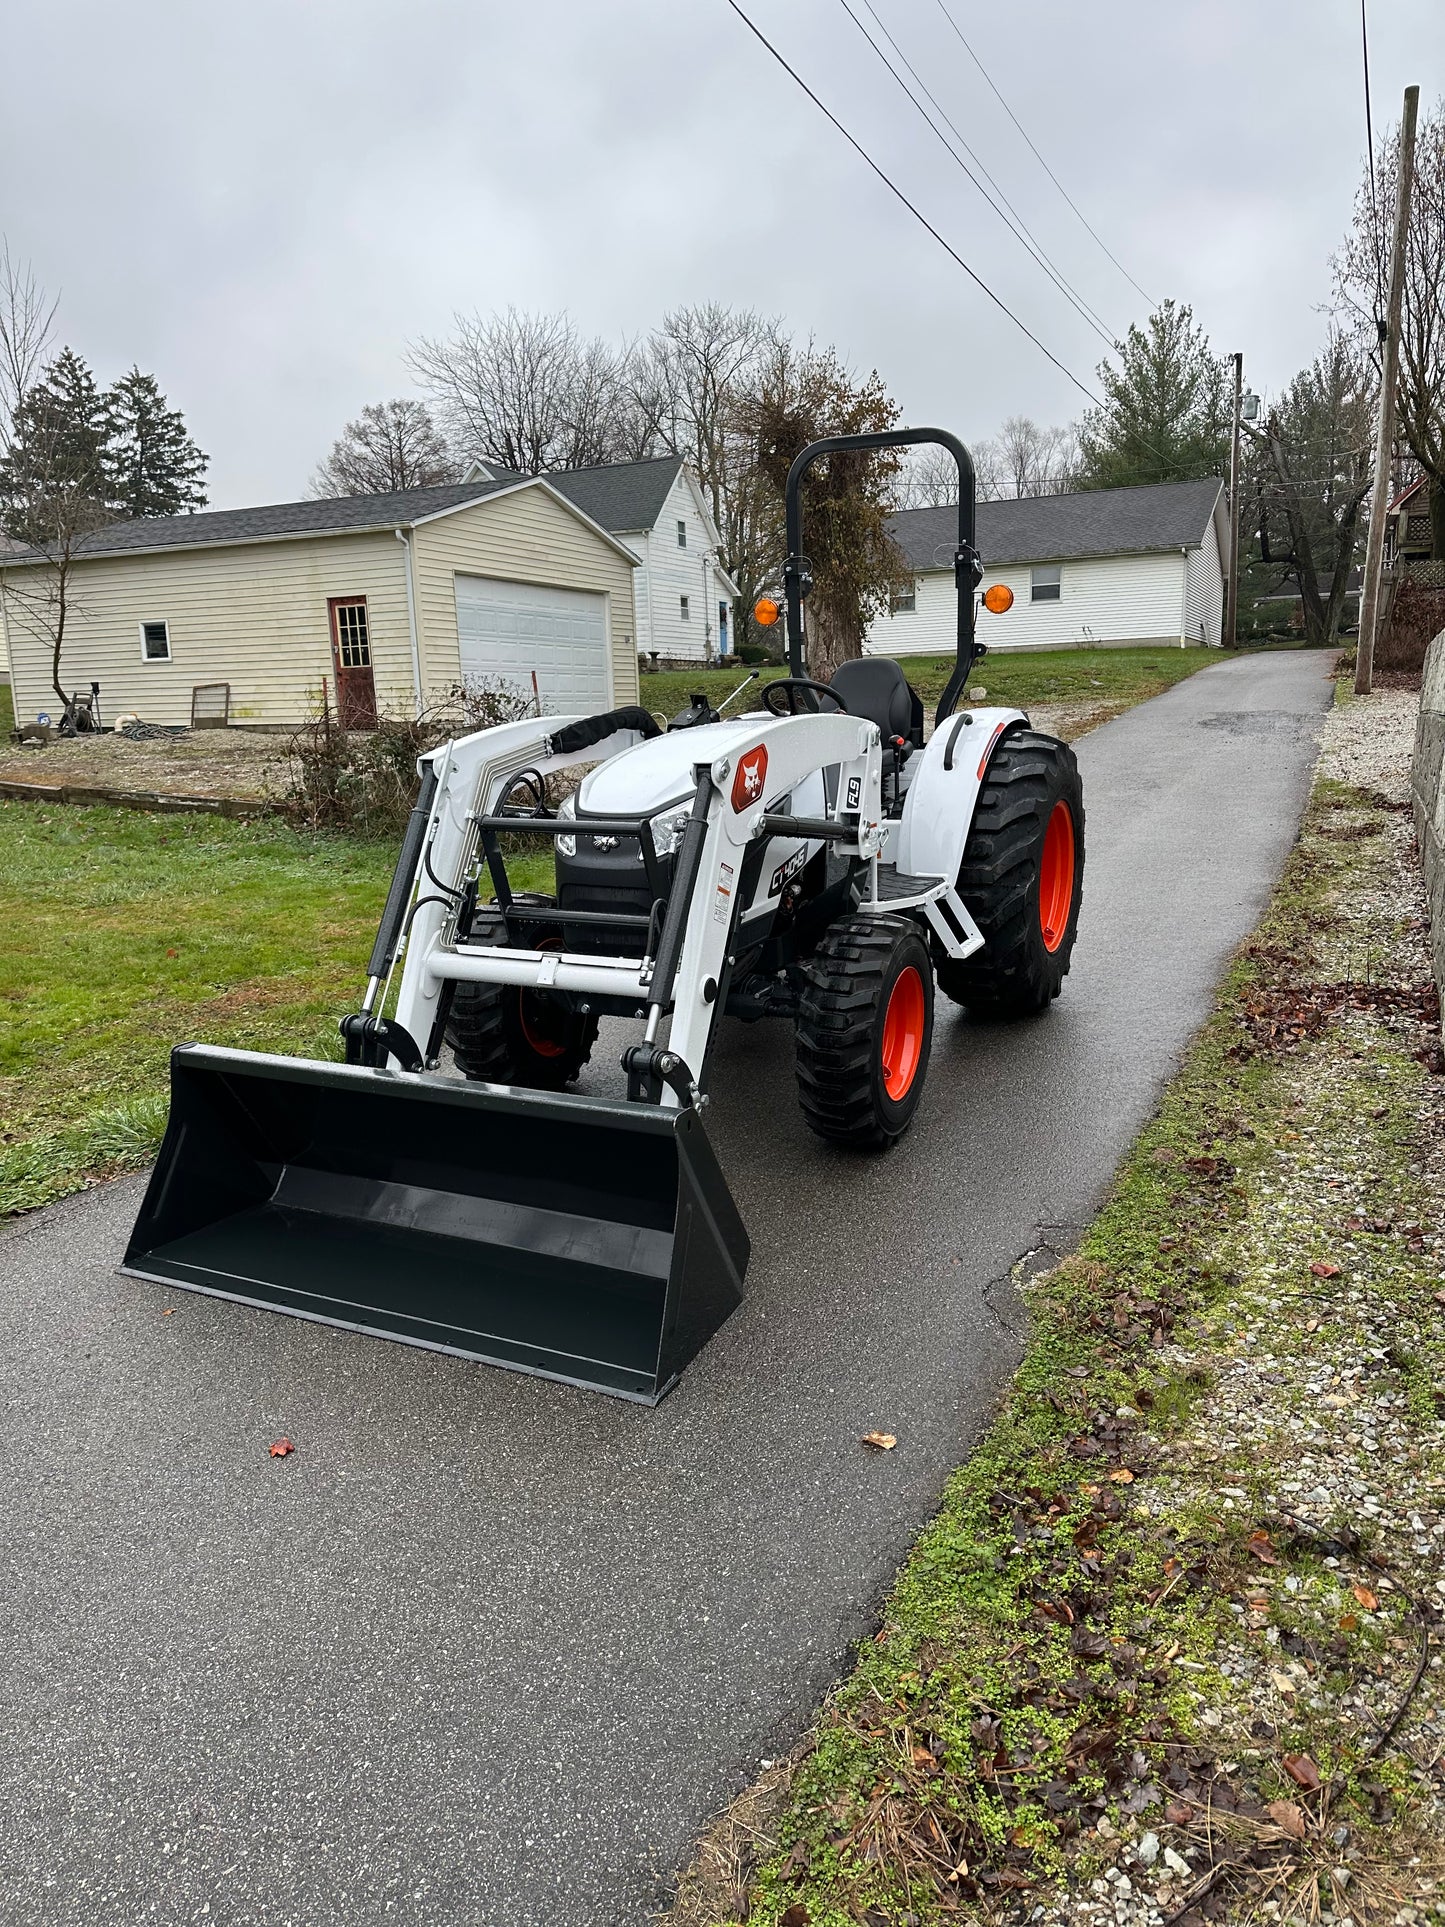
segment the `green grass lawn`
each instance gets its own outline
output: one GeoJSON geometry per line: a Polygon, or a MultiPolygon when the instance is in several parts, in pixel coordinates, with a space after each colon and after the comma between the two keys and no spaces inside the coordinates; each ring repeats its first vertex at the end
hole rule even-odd
{"type": "MultiPolygon", "coordinates": [[[[989,703],[1026,708],[1036,704],[1089,701],[1116,706],[1145,700],[1222,657],[1221,651],[1204,648],[1145,647],[1120,649],[1075,649],[991,655],[977,666],[970,685],[987,688],[989,703]]],[[[641,700],[647,708],[670,716],[685,706],[692,690],[703,690],[715,704],[739,684],[745,669],[703,669],[662,671],[641,676],[641,700]]],[[[900,658],[907,677],[930,708],[941,696],[954,662],[950,655],[900,658]]],[[[760,706],[762,683],[754,684],[726,713],[732,716],[760,706]]],[[[765,681],[786,673],[771,664],[761,672],[765,681]]]]}
{"type": "MultiPolygon", "coordinates": [[[[286,1054],[338,1059],[337,1020],[360,1002],[369,952],[397,853],[391,843],[302,834],[277,822],[0,801],[0,1140],[0,1216],[44,1203],[79,1188],[87,1176],[137,1167],[153,1154],[165,1121],[168,1054],[175,1042],[202,1041],[286,1054]]],[[[515,887],[550,889],[551,854],[508,861],[515,887]]]]}
{"type": "Polygon", "coordinates": [[[0,683],[0,742],[14,726],[14,710],[11,684],[0,683]]]}

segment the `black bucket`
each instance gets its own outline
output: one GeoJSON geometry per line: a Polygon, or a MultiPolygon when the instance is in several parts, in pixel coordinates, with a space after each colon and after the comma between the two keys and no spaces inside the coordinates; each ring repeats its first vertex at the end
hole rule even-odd
{"type": "Polygon", "coordinates": [[[173,1051],[169,1127],[121,1268],[136,1275],[653,1403],[740,1301],[750,1242],[696,1113],[420,1078],[392,1072],[187,1045],[173,1051]]]}

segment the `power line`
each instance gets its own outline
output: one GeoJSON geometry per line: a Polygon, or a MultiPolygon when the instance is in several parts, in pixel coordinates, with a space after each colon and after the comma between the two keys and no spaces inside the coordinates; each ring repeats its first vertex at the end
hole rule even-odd
{"type": "Polygon", "coordinates": [[[1086,398],[1097,406],[1104,406],[1102,399],[1084,384],[1039,338],[988,285],[909,198],[804,80],[743,9],[738,0],[728,0],[728,4],[768,52],[843,137],[871,170],[993,303],[1086,398]]]}
{"type": "Polygon", "coordinates": [[[1119,337],[1089,305],[1056,267],[978,156],[924,82],[869,0],[861,1],[901,63],[996,194],[996,201],[953,147],[859,20],[848,0],[839,0],[839,4],[949,155],[1089,325],[1112,348],[1119,337]]]}
{"type": "Polygon", "coordinates": [[[935,0],[945,19],[1039,163],[1087,232],[1117,269],[1150,306],[1151,310],[1158,305],[1138,283],[1098,235],[1040,152],[956,23],[944,0],[935,0]]]}

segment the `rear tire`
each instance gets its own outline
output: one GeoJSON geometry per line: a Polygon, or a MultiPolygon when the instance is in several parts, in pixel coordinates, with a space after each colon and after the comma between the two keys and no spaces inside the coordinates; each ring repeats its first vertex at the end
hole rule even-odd
{"type": "MultiPolygon", "coordinates": [[[[558,1091],[575,1080],[588,1061],[600,1027],[597,1016],[581,1014],[554,997],[515,986],[457,982],[446,1033],[458,1069],[470,1080],[558,1091]]],[[[495,911],[479,911],[473,921],[471,943],[504,945],[508,934],[505,920],[495,911]]],[[[547,948],[561,944],[555,925],[539,924],[523,932],[527,946],[547,948]]]]}
{"type": "Polygon", "coordinates": [[[1058,996],[1070,964],[1082,894],[1084,823],[1082,786],[1073,750],[1060,741],[1024,728],[1006,737],[995,751],[982,785],[956,886],[985,939],[985,946],[966,961],[937,957],[937,985],[951,1000],[984,1017],[1013,1018],[1038,1014],[1058,996]]]}
{"type": "Polygon", "coordinates": [[[915,925],[898,918],[855,916],[830,927],[809,962],[796,1025],[798,1095],[805,1121],[816,1134],[833,1141],[874,1148],[890,1146],[908,1129],[922,1097],[931,1043],[933,1008],[932,966],[927,943],[915,925]]]}

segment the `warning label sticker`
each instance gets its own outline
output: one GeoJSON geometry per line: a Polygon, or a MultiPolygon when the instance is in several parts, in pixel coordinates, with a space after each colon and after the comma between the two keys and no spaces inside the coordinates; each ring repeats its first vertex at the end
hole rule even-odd
{"type": "Polygon", "coordinates": [[[720,865],[720,872],[714,905],[713,919],[716,924],[726,925],[730,919],[735,871],[733,865],[724,861],[720,865]]]}

